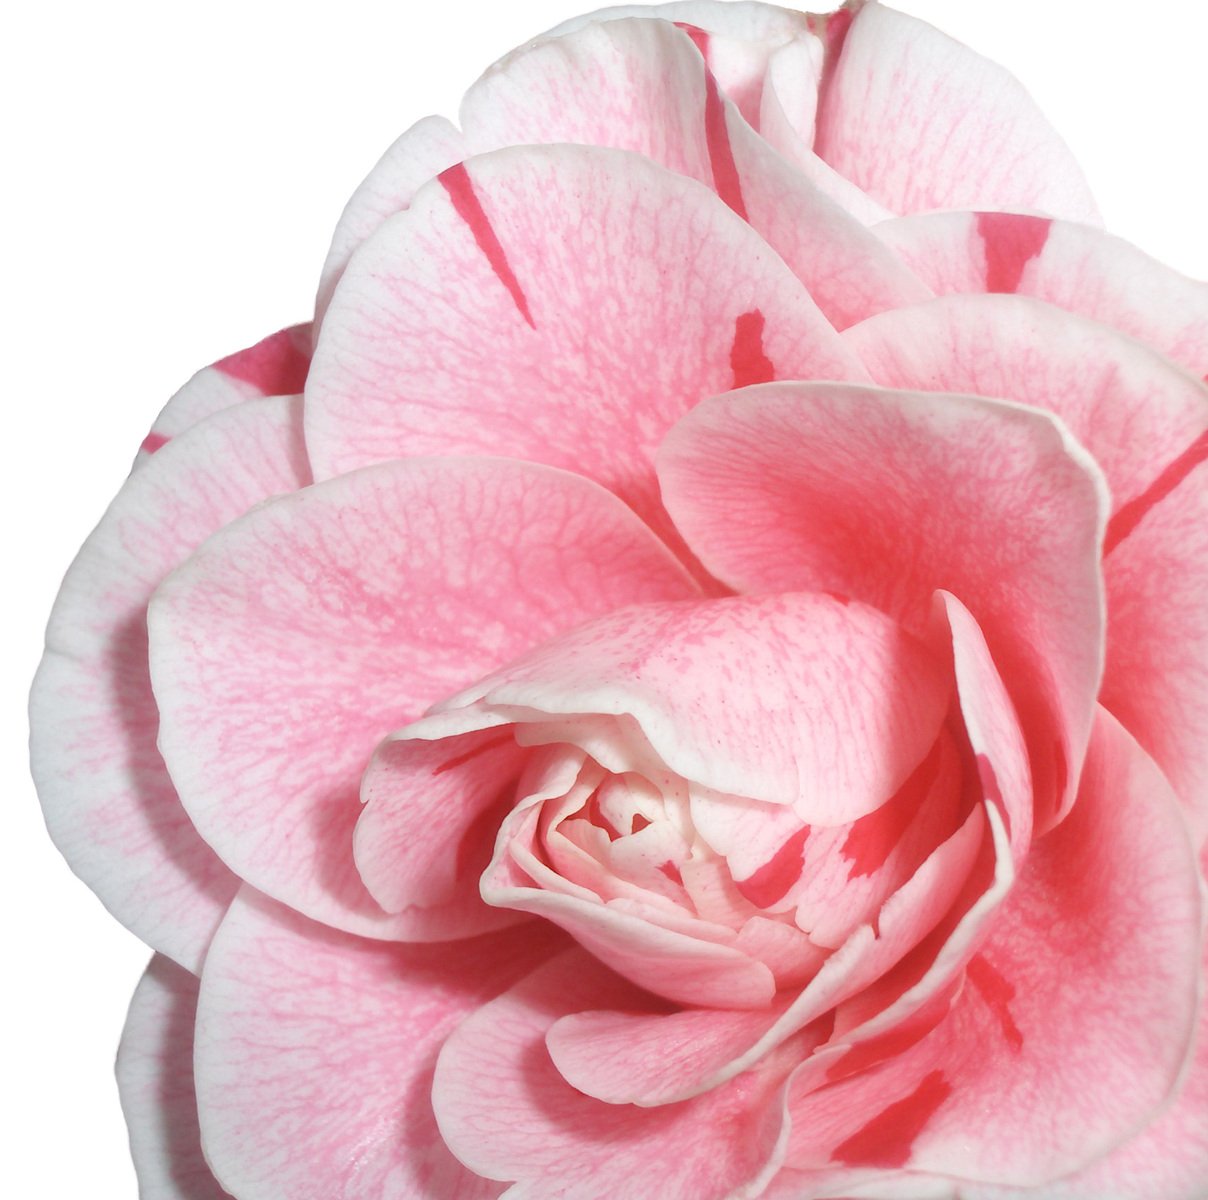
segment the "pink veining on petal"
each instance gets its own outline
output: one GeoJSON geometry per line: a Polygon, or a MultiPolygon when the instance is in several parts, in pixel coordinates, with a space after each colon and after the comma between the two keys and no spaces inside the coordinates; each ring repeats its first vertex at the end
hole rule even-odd
{"type": "Polygon", "coordinates": [[[300,393],[303,389],[309,369],[309,327],[292,327],[278,331],[252,346],[224,358],[214,364],[215,368],[230,377],[253,385],[267,394],[291,395],[300,393]],[[306,330],[305,339],[299,333],[299,329],[306,330]]]}
{"type": "Polygon", "coordinates": [[[477,243],[497,276],[507,289],[520,313],[531,328],[536,328],[525,294],[512,269],[506,253],[484,209],[464,164],[459,163],[437,176],[451,199],[457,213],[469,227],[477,243]]]}
{"type": "Polygon", "coordinates": [[[925,1077],[910,1095],[890,1105],[835,1148],[832,1154],[833,1160],[853,1165],[866,1165],[886,1167],[902,1167],[909,1161],[914,1141],[953,1090],[941,1071],[933,1071],[925,1077]]]}
{"type": "Polygon", "coordinates": [[[734,375],[734,389],[759,383],[770,382],[775,379],[775,366],[763,350],[763,336],[765,320],[762,311],[757,308],[737,316],[735,323],[735,329],[730,358],[731,365],[734,375]]]}
{"type": "Polygon", "coordinates": [[[1022,1050],[1024,1038],[1011,1012],[1010,1003],[1015,995],[1015,987],[980,953],[969,962],[966,975],[998,1018],[1005,1039],[1015,1051],[1022,1050]]]}
{"type": "Polygon", "coordinates": [[[1208,431],[1206,431],[1160,473],[1158,477],[1140,494],[1124,504],[1114,513],[1107,526],[1103,549],[1104,556],[1110,554],[1124,539],[1128,537],[1150,511],[1170,494],[1197,466],[1208,458],[1208,431]]]}
{"type": "Polygon", "coordinates": [[[140,445],[140,450],[151,454],[162,448],[169,440],[168,436],[152,431],[145,437],[140,445]]]}
{"type": "Polygon", "coordinates": [[[978,233],[984,245],[986,265],[985,282],[987,291],[993,293],[1014,293],[1018,287],[1027,264],[1042,252],[1047,242],[1052,225],[1052,219],[1007,212],[978,212],[976,216],[978,233]]]}
{"type": "Polygon", "coordinates": [[[823,128],[826,111],[831,97],[834,74],[855,14],[853,10],[846,7],[825,16],[809,14],[808,23],[809,30],[824,41],[824,59],[818,83],[818,94],[815,127],[818,131],[823,128]]]}

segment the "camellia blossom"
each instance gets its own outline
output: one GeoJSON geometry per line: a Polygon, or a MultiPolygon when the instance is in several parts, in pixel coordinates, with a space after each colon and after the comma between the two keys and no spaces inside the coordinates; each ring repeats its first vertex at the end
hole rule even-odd
{"type": "Polygon", "coordinates": [[[66,576],[32,698],[33,764],[52,837],[113,913],[157,951],[131,1007],[117,1067],[142,1194],[170,1200],[547,1200],[1011,1200],[1196,1200],[1208,1185],[1208,1037],[1202,1005],[1208,763],[1208,291],[1106,233],[1070,153],[1011,75],[927,25],[871,0],[824,15],[692,0],[603,11],[565,24],[494,64],[467,93],[457,125],[432,116],[405,131],[350,199],[322,270],[314,317],[198,372],[155,419],[128,480],[66,576]]]}

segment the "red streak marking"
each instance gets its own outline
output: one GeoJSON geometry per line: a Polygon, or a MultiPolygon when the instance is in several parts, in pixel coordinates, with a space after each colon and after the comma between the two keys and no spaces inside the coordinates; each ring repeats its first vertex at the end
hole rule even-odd
{"type": "Polygon", "coordinates": [[[772,858],[747,879],[742,881],[735,881],[738,891],[752,904],[759,908],[767,908],[781,900],[800,877],[804,863],[804,847],[811,829],[807,826],[792,835],[779,849],[772,858]]]}
{"type": "Polygon", "coordinates": [[[716,80],[711,71],[706,68],[705,77],[706,86],[705,127],[706,137],[715,190],[720,198],[739,216],[744,220],[748,219],[742,194],[740,178],[735,162],[726,119],[726,106],[716,80]]]}
{"type": "Polygon", "coordinates": [[[1194,469],[1208,457],[1208,431],[1205,431],[1177,458],[1164,469],[1154,482],[1140,494],[1120,507],[1108,522],[1103,549],[1104,556],[1109,554],[1132,533],[1148,513],[1171,493],[1194,469]]]}
{"type": "Polygon", "coordinates": [[[760,309],[754,309],[737,317],[729,362],[733,373],[733,386],[737,388],[772,381],[775,377],[775,366],[763,351],[763,337],[765,318],[760,309]]]}
{"type": "Polygon", "coordinates": [[[444,762],[431,772],[434,777],[456,768],[490,750],[514,741],[510,732],[485,741],[457,756],[444,762]]]}
{"type": "Polygon", "coordinates": [[[831,1064],[826,1073],[826,1083],[831,1083],[866,1070],[885,1060],[905,1052],[934,1030],[947,1015],[957,991],[959,980],[954,980],[945,989],[935,995],[893,1029],[855,1045],[844,1055],[831,1064]]]}
{"type": "Polygon", "coordinates": [[[853,822],[840,851],[841,855],[851,863],[848,874],[849,879],[872,875],[882,867],[915,817],[921,810],[938,774],[940,759],[940,744],[938,740],[930,752],[889,800],[878,809],[853,822]]]}
{"type": "Polygon", "coordinates": [[[652,824],[650,820],[640,813],[635,813],[631,820],[631,825],[630,834],[635,834],[643,830],[652,824]]]}
{"type": "Polygon", "coordinates": [[[683,881],[682,876],[679,870],[673,862],[667,861],[656,868],[667,878],[676,885],[683,886],[683,881]]]}
{"type": "Polygon", "coordinates": [[[247,348],[218,361],[212,366],[227,376],[252,385],[264,395],[294,395],[303,391],[309,368],[309,326],[295,326],[278,332],[247,348]]]}
{"type": "Polygon", "coordinates": [[[852,1165],[867,1165],[885,1167],[902,1167],[909,1161],[913,1143],[953,1090],[938,1069],[926,1076],[912,1094],[891,1105],[835,1148],[831,1160],[852,1165]]]}
{"type": "Polygon", "coordinates": [[[967,975],[997,1017],[1006,1041],[1017,1052],[1023,1048],[1024,1038],[1010,1011],[1009,1004],[1016,994],[1014,986],[987,960],[981,955],[977,955],[968,964],[967,975]]]}
{"type": "Polygon", "coordinates": [[[458,215],[469,227],[479,248],[485,256],[492,269],[509,292],[518,310],[531,328],[536,329],[526,297],[511,267],[506,254],[481,204],[464,164],[457,164],[440,174],[439,178],[450,198],[458,215]]]}
{"type": "Polygon", "coordinates": [[[167,436],[154,432],[149,432],[140,445],[140,450],[144,451],[149,454],[153,454],[167,443],[169,439],[167,436]]]}
{"type": "Polygon", "coordinates": [[[845,7],[831,14],[814,18],[809,25],[810,31],[822,39],[824,47],[824,59],[819,78],[818,93],[815,116],[815,151],[824,156],[823,148],[829,110],[831,106],[833,80],[847,36],[855,16],[855,10],[845,7]]]}
{"type": "Polygon", "coordinates": [[[686,33],[691,39],[702,56],[707,61],[709,52],[710,36],[708,32],[697,26],[684,22],[675,22],[676,27],[686,33]]]}
{"type": "Polygon", "coordinates": [[[1050,219],[1019,214],[996,212],[981,212],[976,214],[978,233],[984,245],[986,264],[986,291],[992,293],[1014,293],[1018,287],[1027,264],[1042,252],[1047,241],[1052,223],[1050,219]]]}

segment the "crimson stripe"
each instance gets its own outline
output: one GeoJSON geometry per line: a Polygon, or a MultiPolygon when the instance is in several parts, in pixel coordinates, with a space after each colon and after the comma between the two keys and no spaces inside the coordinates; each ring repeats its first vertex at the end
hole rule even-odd
{"type": "Polygon", "coordinates": [[[1016,1052],[1020,1051],[1024,1043],[1024,1037],[1014,1019],[1009,1006],[1016,993],[1014,986],[986,959],[980,953],[970,961],[966,969],[967,976],[997,1017],[1005,1039],[1016,1052]]]}
{"type": "Polygon", "coordinates": [[[744,220],[748,219],[738,171],[735,162],[727,124],[725,103],[713,73],[706,68],[705,81],[706,85],[705,125],[707,143],[715,189],[719,197],[738,215],[744,220]]]}
{"type": "Polygon", "coordinates": [[[1110,554],[1123,540],[1129,536],[1149,512],[1172,492],[1194,469],[1208,457],[1208,431],[1204,431],[1187,449],[1165,468],[1153,483],[1140,494],[1120,507],[1108,522],[1103,549],[1104,556],[1110,554]]]}
{"type": "Polygon", "coordinates": [[[449,196],[457,213],[470,229],[479,248],[485,256],[494,272],[509,292],[519,312],[530,327],[535,329],[535,323],[532,317],[525,294],[511,267],[504,249],[483,207],[464,164],[457,164],[440,174],[439,179],[449,196]]]}
{"type": "Polygon", "coordinates": [[[1017,290],[1026,265],[1042,252],[1047,242],[1052,224],[1050,219],[1021,214],[1001,212],[978,212],[976,216],[978,233],[984,245],[986,265],[986,290],[990,293],[1013,293],[1017,290]]]}
{"type": "Polygon", "coordinates": [[[763,334],[765,326],[765,318],[761,310],[757,308],[742,314],[736,318],[734,335],[730,357],[734,388],[772,381],[775,377],[775,367],[763,350],[763,334]]]}
{"type": "Polygon", "coordinates": [[[162,434],[152,431],[146,435],[140,446],[140,450],[150,454],[154,453],[168,442],[169,438],[162,434]]]}
{"type": "Polygon", "coordinates": [[[228,356],[213,364],[215,369],[230,377],[250,384],[266,395],[294,395],[303,391],[309,368],[309,327],[292,327],[273,334],[252,346],[228,356]]]}

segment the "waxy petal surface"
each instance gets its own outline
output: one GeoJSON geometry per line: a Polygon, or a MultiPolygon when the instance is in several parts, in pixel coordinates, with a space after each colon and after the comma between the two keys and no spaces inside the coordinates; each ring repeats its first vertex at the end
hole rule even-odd
{"type": "Polygon", "coordinates": [[[1203,902],[1198,867],[1175,797],[1153,763],[1111,716],[1100,710],[1077,803],[1061,826],[1036,843],[1011,895],[990,928],[989,937],[967,967],[964,991],[937,1030],[878,1067],[795,1100],[789,1165],[904,1168],[987,1182],[1040,1187],[1111,1150],[1152,1119],[1179,1081],[1198,1021],[1203,902]]]}
{"type": "Polygon", "coordinates": [[[681,422],[663,444],[659,469],[664,501],[696,555],[719,579],[743,591],[827,590],[869,603],[919,629],[925,626],[936,589],[950,591],[975,617],[1010,688],[1028,740],[1042,821],[1049,822],[1069,799],[1089,733],[1101,670],[1103,619],[1099,556],[1106,502],[1105,486],[1092,460],[1045,414],[975,397],[902,392],[830,384],[788,383],[750,388],[701,406],[681,422]]]}
{"type": "Polygon", "coordinates": [[[273,1200],[491,1200],[501,1189],[466,1170],[446,1149],[437,1132],[429,1096],[439,1046],[460,1021],[520,979],[563,945],[555,931],[533,928],[434,946],[401,946],[361,940],[315,924],[245,888],[224,921],[204,969],[197,1023],[197,1094],[206,1154],[217,1175],[235,1196],[273,1200]]]}
{"type": "Polygon", "coordinates": [[[643,993],[576,950],[557,958],[461,1024],[446,1044],[438,1060],[433,1099],[442,1135],[458,1157],[473,1169],[492,1178],[520,1181],[506,1193],[510,1200],[533,1200],[554,1194],[566,1200],[607,1200],[634,1193],[636,1179],[647,1195],[666,1200],[717,1200],[732,1196],[757,1196],[778,1166],[785,1135],[781,1086],[785,1070],[776,1064],[685,1103],[654,1110],[610,1105],[575,1092],[558,1074],[544,1048],[545,1030],[563,1014],[604,1002],[639,1011],[650,1003],[643,993]]]}
{"type": "Polygon", "coordinates": [[[839,43],[827,48],[838,57],[820,95],[815,150],[833,168],[895,212],[906,213],[943,208],[1024,209],[1081,221],[1097,221],[1097,209],[1072,154],[1024,89],[1008,72],[920,20],[877,3],[862,4],[839,43]]]}
{"type": "Polygon", "coordinates": [[[704,397],[743,382],[780,376],[862,377],[862,370],[794,277],[750,228],[704,187],[628,153],[581,146],[511,148],[470,160],[420,191],[407,213],[391,218],[355,255],[329,309],[307,388],[307,443],[319,478],[399,455],[456,453],[512,455],[574,470],[608,486],[661,530],[673,536],[660,506],[651,461],[669,425],[704,397]]]}
{"type": "Polygon", "coordinates": [[[429,939],[467,934],[500,920],[468,889],[447,907],[387,916],[371,898],[355,869],[352,844],[361,775],[376,744],[439,699],[554,633],[626,603],[692,595],[696,589],[666,549],[617,499],[581,477],[502,459],[386,463],[285,497],[226,528],[163,584],[150,610],[152,672],[161,716],[160,745],[187,810],[208,841],[242,878],[314,919],[369,936],[429,939]]]}
{"type": "Polygon", "coordinates": [[[198,835],[180,803],[156,744],[158,714],[148,672],[146,617],[147,602],[164,576],[185,560],[204,539],[271,495],[293,491],[309,482],[301,435],[299,400],[280,398],[241,403],[195,425],[131,475],[67,573],[47,630],[46,651],[31,694],[31,763],[51,835],[72,867],[123,924],[156,949],[191,970],[198,971],[205,946],[239,883],[198,835]]]}
{"type": "Polygon", "coordinates": [[[116,1074],[142,1200],[219,1200],[227,1196],[208,1167],[201,1148],[193,1070],[194,1029],[199,983],[196,976],[159,954],[152,961],[134,993],[118,1053],[116,1074]]]}
{"type": "Polygon", "coordinates": [[[955,293],[1010,292],[1030,296],[1111,326],[1161,352],[1202,379],[1208,374],[1208,284],[1181,274],[1119,238],[1094,227],[1018,213],[955,212],[920,214],[884,222],[875,231],[938,296],[955,293]]]}
{"type": "Polygon", "coordinates": [[[1201,827],[1208,828],[1208,534],[1208,471],[1200,465],[1208,455],[1208,388],[1155,352],[1100,325],[1021,296],[953,296],[874,317],[845,333],[879,383],[893,388],[921,388],[999,396],[1055,412],[1102,469],[1113,498],[1103,551],[1108,605],[1107,658],[1100,699],[1159,762],[1201,827]]]}

